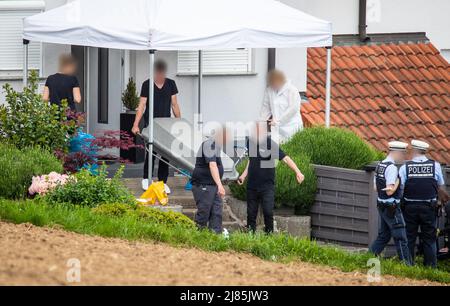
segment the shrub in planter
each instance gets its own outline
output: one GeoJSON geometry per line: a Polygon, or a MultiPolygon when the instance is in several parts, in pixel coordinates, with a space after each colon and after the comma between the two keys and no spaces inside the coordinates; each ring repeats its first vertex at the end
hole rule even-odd
{"type": "Polygon", "coordinates": [[[139,220],[147,222],[151,222],[165,225],[169,227],[180,226],[186,228],[195,228],[195,223],[190,219],[183,214],[170,211],[166,212],[161,211],[150,207],[141,207],[118,203],[112,204],[104,204],[92,209],[94,213],[107,216],[116,217],[130,216],[139,220]]]}
{"type": "Polygon", "coordinates": [[[16,92],[8,83],[4,87],[6,94],[6,103],[0,106],[0,141],[10,143],[21,149],[33,146],[38,146],[53,152],[57,150],[67,151],[69,139],[68,135],[75,133],[76,126],[76,122],[68,119],[66,111],[67,107],[67,103],[63,101],[62,107],[51,105],[43,100],[41,95],[37,91],[37,74],[32,71],[29,81],[29,87],[24,88],[23,92],[16,92]]]}
{"type": "Polygon", "coordinates": [[[109,179],[107,176],[106,165],[99,168],[99,174],[94,176],[88,170],[83,169],[78,173],[72,176],[64,186],[59,186],[45,196],[45,198],[48,202],[53,204],[64,203],[93,207],[107,203],[121,203],[133,205],[135,204],[135,198],[125,186],[121,183],[120,179],[123,173],[123,167],[118,170],[113,178],[109,179]]]}
{"type": "Polygon", "coordinates": [[[27,148],[20,150],[11,144],[0,143],[0,197],[12,199],[25,198],[32,181],[32,177],[48,174],[52,172],[62,173],[63,169],[61,162],[52,154],[45,150],[38,148],[27,148]]]}
{"type": "MultiPolygon", "coordinates": [[[[305,181],[300,185],[299,185],[293,172],[283,162],[279,162],[276,169],[275,196],[276,207],[287,206],[296,208],[295,209],[296,214],[306,214],[314,202],[317,182],[317,178],[309,158],[304,154],[300,154],[286,150],[286,153],[295,161],[299,168],[305,176],[305,181]]],[[[246,200],[246,188],[245,183],[242,187],[237,184],[232,184],[230,187],[232,194],[237,198],[244,201],[246,200]]],[[[242,163],[238,169],[241,174],[245,168],[246,163],[242,163]]]]}
{"type": "Polygon", "coordinates": [[[358,136],[351,131],[337,128],[314,127],[308,128],[296,134],[284,147],[287,151],[294,152],[301,152],[310,157],[312,163],[322,165],[338,167],[350,169],[360,169],[374,161],[382,159],[383,154],[377,151],[358,136]]]}

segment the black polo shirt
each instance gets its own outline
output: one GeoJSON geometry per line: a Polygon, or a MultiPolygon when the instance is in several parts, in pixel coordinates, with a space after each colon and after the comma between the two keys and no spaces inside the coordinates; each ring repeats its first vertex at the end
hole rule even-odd
{"type": "Polygon", "coordinates": [[[67,100],[68,105],[72,111],[76,109],[74,101],[73,90],[75,88],[79,88],[80,86],[78,80],[75,76],[57,73],[49,76],[46,81],[45,85],[49,90],[49,99],[51,104],[61,105],[61,100],[67,100]]]}
{"type": "MultiPolygon", "coordinates": [[[[162,88],[157,87],[155,83],[154,88],[154,118],[171,118],[172,102],[172,96],[178,94],[178,90],[175,81],[171,79],[167,78],[162,88]]],[[[147,102],[146,109],[144,115],[144,120],[147,126],[148,123],[147,120],[149,112],[149,98],[148,100],[149,92],[149,79],[143,83],[141,90],[141,97],[147,98],[147,102]]]]}
{"type": "Polygon", "coordinates": [[[192,183],[195,185],[214,185],[216,184],[211,174],[209,166],[211,162],[216,162],[219,170],[220,178],[223,178],[224,170],[221,158],[221,148],[211,139],[204,141],[198,153],[196,159],[196,163],[195,168],[193,172],[192,179],[192,183]]]}
{"type": "Polygon", "coordinates": [[[275,184],[275,170],[277,160],[283,160],[286,156],[277,143],[276,143],[269,138],[263,142],[258,142],[257,140],[251,139],[247,141],[247,147],[249,151],[249,161],[248,176],[247,189],[252,190],[261,191],[268,188],[273,188],[275,184]]]}

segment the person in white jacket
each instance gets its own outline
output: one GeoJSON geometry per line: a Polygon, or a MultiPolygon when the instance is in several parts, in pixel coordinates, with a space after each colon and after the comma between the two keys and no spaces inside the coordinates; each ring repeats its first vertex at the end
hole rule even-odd
{"type": "Polygon", "coordinates": [[[303,129],[303,123],[301,115],[301,99],[299,91],[291,82],[287,81],[284,73],[278,70],[271,70],[268,75],[268,86],[265,93],[260,115],[262,121],[269,121],[272,127],[272,132],[277,130],[279,134],[279,142],[287,142],[295,133],[303,129]]]}

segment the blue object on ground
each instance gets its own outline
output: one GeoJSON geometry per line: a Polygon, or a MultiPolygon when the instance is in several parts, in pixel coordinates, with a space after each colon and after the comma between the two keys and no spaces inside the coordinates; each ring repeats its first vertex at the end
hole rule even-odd
{"type": "Polygon", "coordinates": [[[185,186],[185,190],[187,191],[191,191],[192,189],[192,183],[190,179],[186,184],[185,186]]]}
{"type": "Polygon", "coordinates": [[[79,128],[76,134],[70,141],[69,152],[72,153],[76,153],[80,152],[86,155],[90,158],[96,163],[92,164],[85,164],[82,168],[90,171],[94,175],[98,175],[97,153],[97,149],[91,143],[96,139],[93,135],[83,132],[82,128],[79,128]]]}

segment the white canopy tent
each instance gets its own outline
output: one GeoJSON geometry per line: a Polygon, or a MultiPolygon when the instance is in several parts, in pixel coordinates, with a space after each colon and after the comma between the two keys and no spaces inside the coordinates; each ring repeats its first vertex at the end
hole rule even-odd
{"type": "MultiPolygon", "coordinates": [[[[153,67],[155,50],[198,50],[201,59],[201,50],[247,48],[284,48],[307,47],[327,47],[326,122],[329,127],[331,91],[331,57],[332,35],[331,23],[314,17],[274,0],[92,0],[75,0],[65,5],[40,14],[25,18],[23,35],[25,52],[24,61],[24,85],[28,74],[28,41],[35,41],[51,43],[131,50],[148,50],[150,54],[150,84],[153,84],[153,67]]],[[[149,152],[152,152],[153,132],[153,86],[149,86],[149,135],[150,145],[149,152]]],[[[199,90],[201,90],[201,60],[199,60],[199,90]]],[[[148,167],[151,171],[152,162],[150,157],[148,167]]],[[[201,99],[199,97],[199,111],[201,99]]]]}

